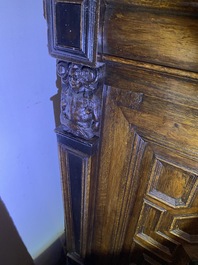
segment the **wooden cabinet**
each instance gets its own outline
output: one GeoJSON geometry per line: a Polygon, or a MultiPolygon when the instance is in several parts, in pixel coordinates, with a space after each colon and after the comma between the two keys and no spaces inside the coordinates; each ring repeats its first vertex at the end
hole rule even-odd
{"type": "Polygon", "coordinates": [[[59,144],[65,208],[68,262],[72,264],[129,264],[161,264],[186,265],[198,259],[198,113],[198,1],[188,1],[129,0],[89,1],[45,0],[45,7],[49,30],[49,43],[52,55],[58,58],[57,68],[62,80],[62,98],[61,105],[62,125],[57,131],[59,144]],[[56,28],[61,26],[62,21],[57,19],[56,7],[60,1],[65,9],[65,16],[70,16],[67,11],[68,5],[76,5],[81,9],[79,23],[75,29],[75,24],[65,32],[70,39],[69,31],[81,30],[74,36],[80,36],[79,47],[72,47],[72,44],[60,45],[56,41],[56,28]]]}

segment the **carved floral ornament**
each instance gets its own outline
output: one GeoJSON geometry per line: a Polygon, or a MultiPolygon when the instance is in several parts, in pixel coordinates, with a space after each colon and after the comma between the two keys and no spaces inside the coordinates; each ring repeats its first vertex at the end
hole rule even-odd
{"type": "Polygon", "coordinates": [[[100,66],[96,68],[92,68],[84,66],[77,64],[58,61],[57,64],[57,73],[61,78],[62,82],[61,103],[61,111],[60,118],[63,129],[64,130],[76,136],[89,140],[95,136],[99,136],[100,121],[101,113],[101,109],[102,91],[104,75],[104,65],[100,65],[100,66]]]}

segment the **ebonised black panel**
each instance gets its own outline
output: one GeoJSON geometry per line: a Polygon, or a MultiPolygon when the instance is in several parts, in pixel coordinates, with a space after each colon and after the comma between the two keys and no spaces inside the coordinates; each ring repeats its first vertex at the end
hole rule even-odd
{"type": "Polygon", "coordinates": [[[99,12],[100,2],[91,0],[44,0],[44,8],[48,26],[48,43],[49,53],[53,56],[59,59],[77,63],[81,63],[92,66],[97,66],[98,37],[99,25],[99,12]]]}
{"type": "Polygon", "coordinates": [[[80,239],[81,211],[81,207],[82,187],[82,178],[81,180],[82,174],[82,158],[75,155],[71,153],[68,154],[69,168],[70,183],[71,195],[72,208],[73,216],[73,225],[74,227],[75,241],[76,250],[79,254],[80,250],[80,239]]]}
{"type": "Polygon", "coordinates": [[[81,37],[80,35],[81,29],[81,25],[80,21],[81,17],[81,6],[80,4],[72,3],[68,3],[58,2],[56,5],[56,41],[58,46],[67,46],[71,48],[76,48],[80,49],[80,41],[81,37]]]}

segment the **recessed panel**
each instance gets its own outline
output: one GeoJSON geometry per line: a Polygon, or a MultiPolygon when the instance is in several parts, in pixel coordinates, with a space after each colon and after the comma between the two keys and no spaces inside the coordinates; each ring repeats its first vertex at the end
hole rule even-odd
{"type": "Polygon", "coordinates": [[[138,224],[135,237],[135,242],[146,249],[152,252],[153,250],[154,249],[157,256],[159,256],[162,258],[171,258],[176,249],[178,245],[176,241],[174,241],[170,238],[161,232],[160,231],[161,224],[165,217],[166,211],[166,210],[146,200],[145,199],[142,209],[138,223],[138,224]]]}
{"type": "Polygon", "coordinates": [[[189,205],[193,198],[192,193],[193,195],[194,190],[197,185],[197,176],[194,174],[176,166],[168,163],[169,162],[161,161],[160,159],[156,159],[153,165],[150,180],[151,178],[151,182],[148,189],[148,195],[153,197],[158,200],[162,201],[164,203],[174,207],[185,207],[189,205]]]}
{"type": "Polygon", "coordinates": [[[53,56],[59,59],[71,62],[79,63],[94,66],[96,66],[97,60],[98,35],[99,25],[99,0],[95,1],[89,0],[45,0],[46,17],[48,25],[48,43],[49,53],[53,56]]]}
{"type": "Polygon", "coordinates": [[[82,172],[82,159],[76,155],[71,153],[70,152],[68,156],[69,166],[70,184],[71,193],[71,197],[73,214],[73,222],[75,238],[76,251],[80,251],[80,229],[81,221],[80,223],[81,217],[81,206],[82,186],[81,180],[82,172]]]}
{"type": "Polygon", "coordinates": [[[182,239],[192,244],[194,243],[198,243],[198,216],[196,213],[195,215],[179,216],[175,217],[171,226],[171,230],[170,232],[181,239],[182,239]]]}
{"type": "Polygon", "coordinates": [[[58,2],[56,5],[56,45],[66,47],[75,48],[80,49],[81,35],[81,21],[80,23],[81,17],[81,6],[80,4],[72,3],[68,3],[58,2]]]}

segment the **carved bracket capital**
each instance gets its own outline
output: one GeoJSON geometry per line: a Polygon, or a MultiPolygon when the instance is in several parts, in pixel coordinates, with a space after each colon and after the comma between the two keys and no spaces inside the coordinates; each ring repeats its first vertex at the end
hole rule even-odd
{"type": "Polygon", "coordinates": [[[83,65],[61,61],[57,61],[57,73],[61,78],[62,82],[61,103],[61,111],[60,118],[63,129],[64,130],[74,135],[82,138],[88,140],[95,136],[99,136],[101,113],[102,91],[104,80],[104,73],[105,73],[103,64],[95,68],[91,68],[83,65]]]}

